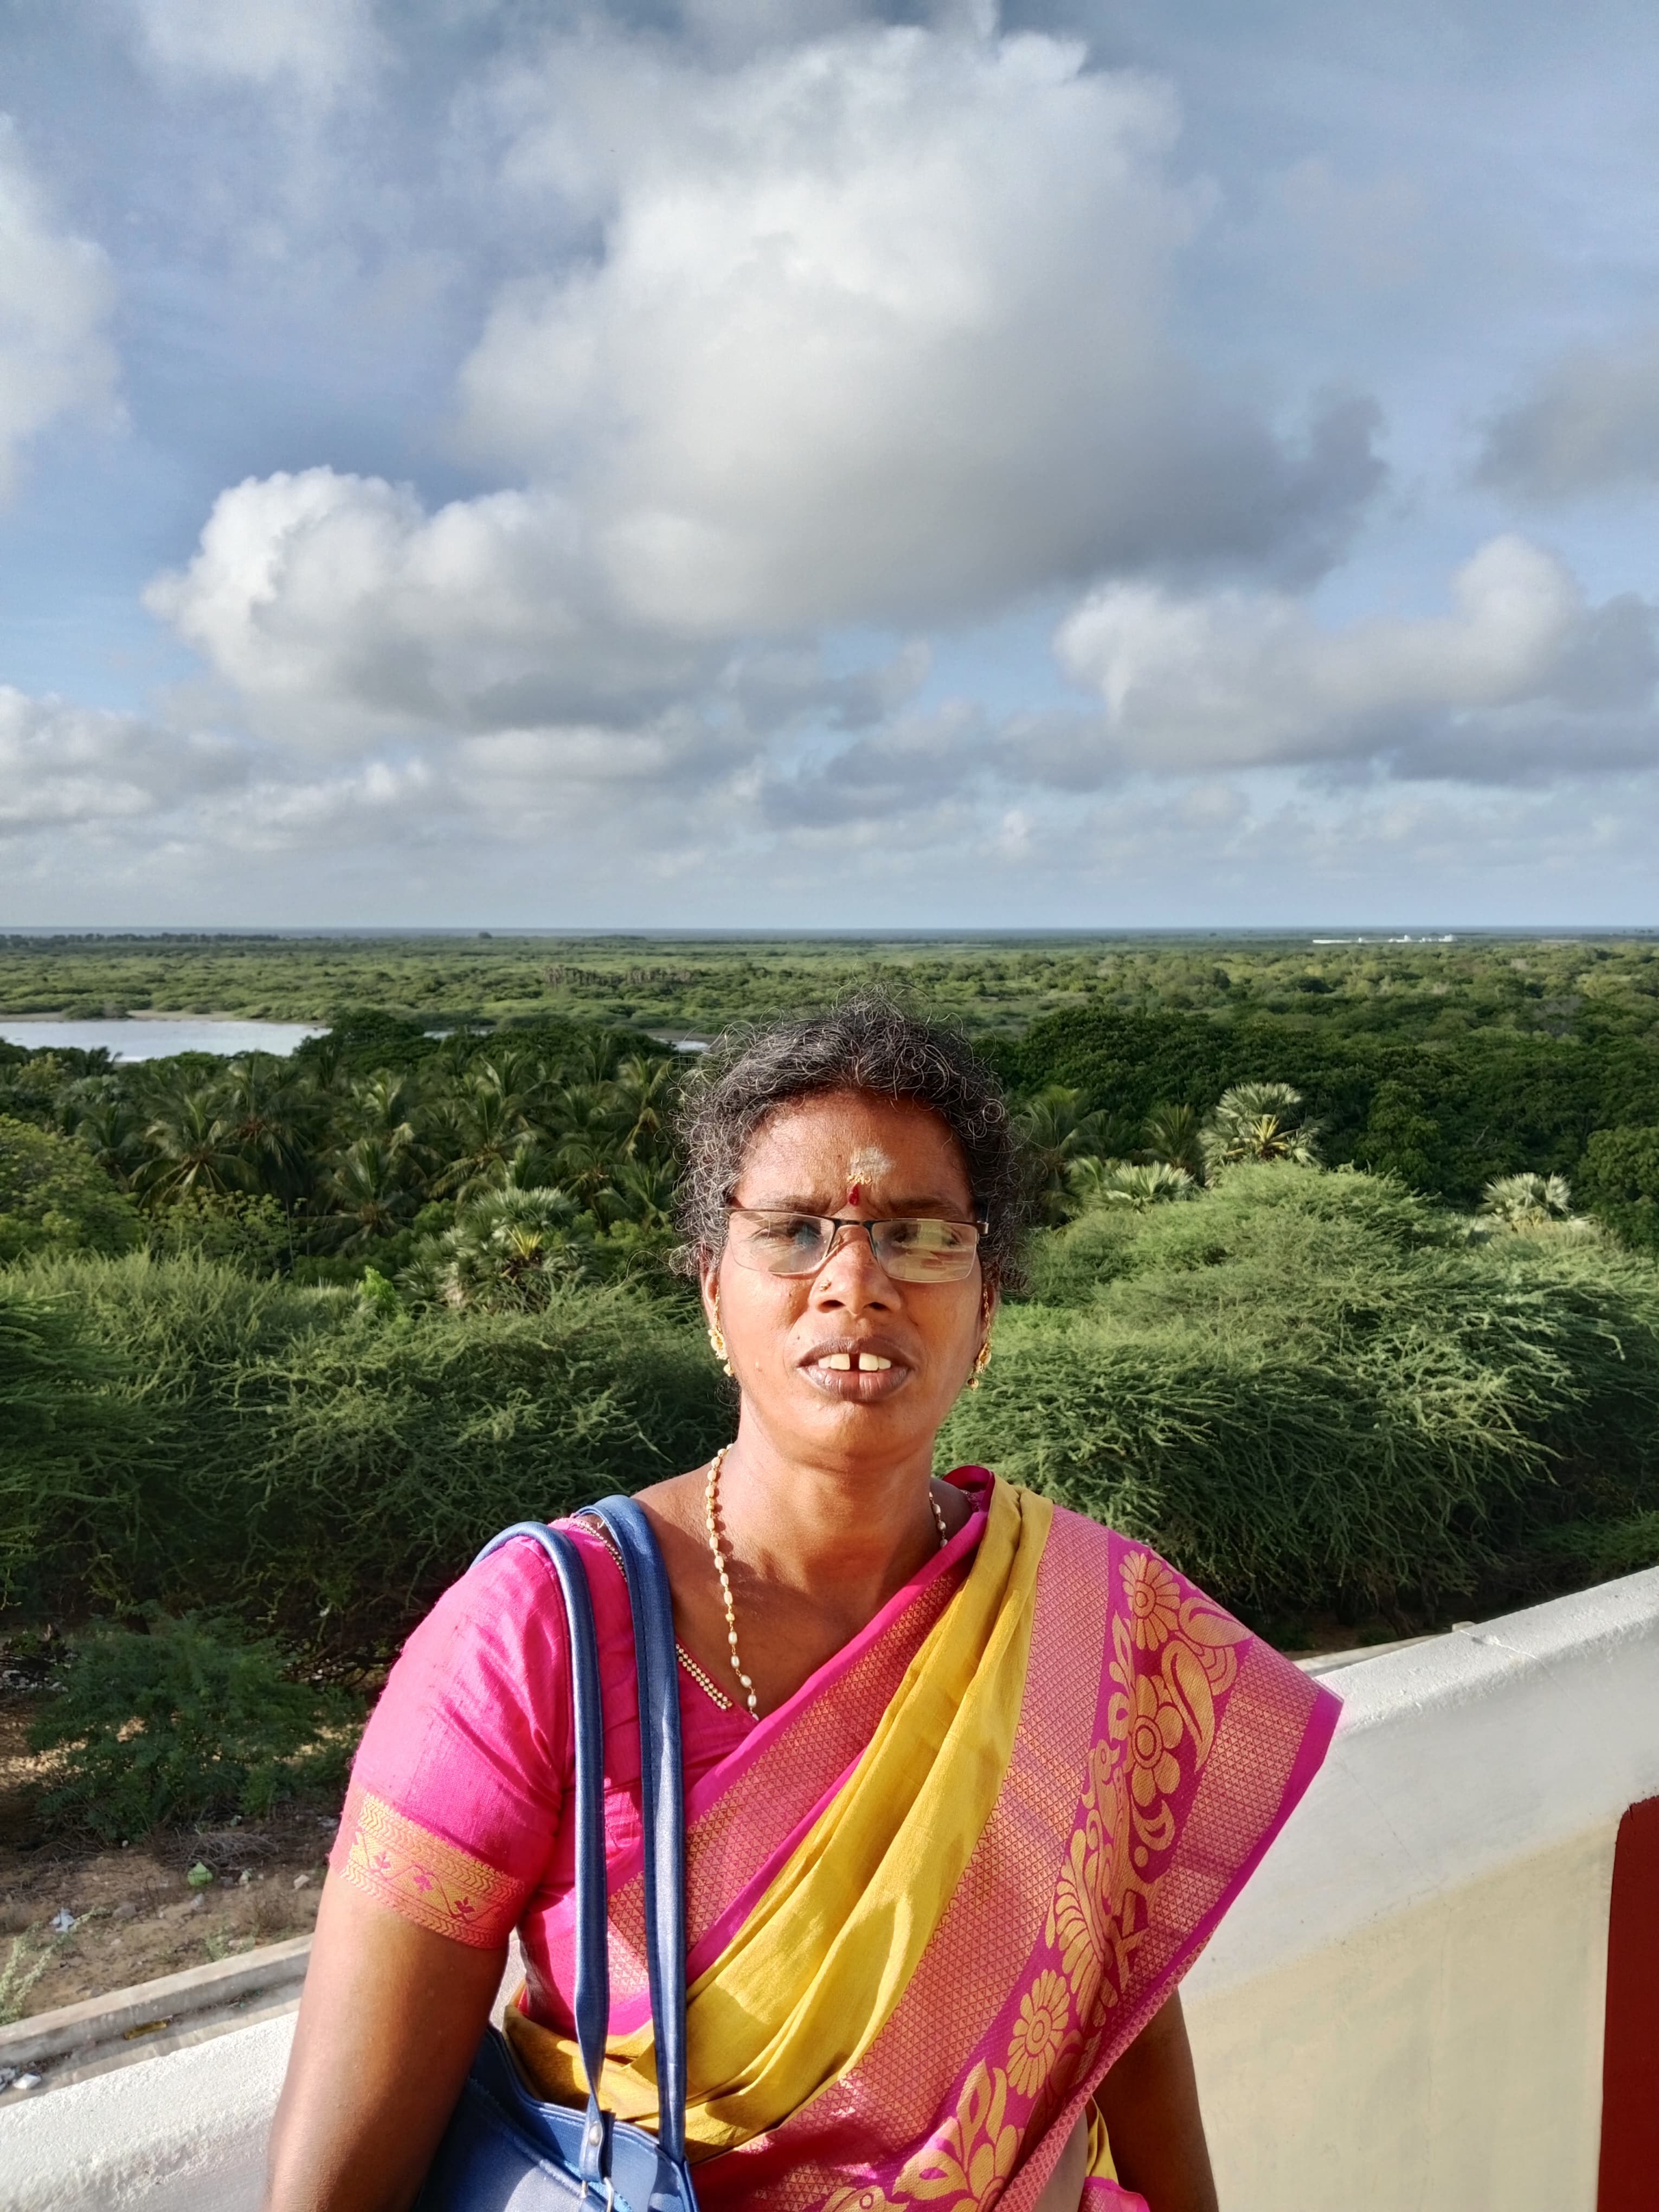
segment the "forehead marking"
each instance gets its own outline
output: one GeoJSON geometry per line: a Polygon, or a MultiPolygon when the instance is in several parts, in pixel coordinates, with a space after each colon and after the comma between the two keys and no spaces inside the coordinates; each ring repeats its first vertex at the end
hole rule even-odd
{"type": "Polygon", "coordinates": [[[878,1146],[865,1146],[854,1150],[848,1164],[847,1175],[849,1203],[858,1204],[864,1184],[873,1182],[893,1172],[893,1162],[878,1146]]]}

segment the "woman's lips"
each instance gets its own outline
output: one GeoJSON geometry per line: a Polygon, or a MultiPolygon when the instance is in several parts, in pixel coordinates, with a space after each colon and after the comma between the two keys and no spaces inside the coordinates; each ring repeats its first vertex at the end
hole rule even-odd
{"type": "Polygon", "coordinates": [[[801,1371],[821,1394],[845,1401],[869,1404],[882,1401],[903,1388],[914,1370],[890,1354],[860,1348],[828,1350],[815,1354],[802,1364],[801,1371]]]}

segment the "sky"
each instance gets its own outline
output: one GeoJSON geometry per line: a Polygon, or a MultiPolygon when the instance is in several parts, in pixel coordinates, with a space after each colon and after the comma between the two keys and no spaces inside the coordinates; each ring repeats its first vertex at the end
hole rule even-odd
{"type": "Polygon", "coordinates": [[[1648,0],[956,0],[878,9],[840,0],[653,0],[580,9],[540,0],[7,0],[0,39],[0,927],[373,926],[864,929],[1376,925],[1638,927],[1659,921],[1659,26],[1648,0]]]}

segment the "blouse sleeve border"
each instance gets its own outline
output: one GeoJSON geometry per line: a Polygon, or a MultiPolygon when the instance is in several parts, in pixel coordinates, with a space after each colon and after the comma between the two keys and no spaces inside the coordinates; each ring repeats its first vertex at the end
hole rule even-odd
{"type": "Polygon", "coordinates": [[[348,1796],[331,1862],[340,1878],[407,1920],[474,1948],[488,1949],[504,1947],[530,1893],[530,1884],[515,1880],[420,1826],[373,1794],[354,1784],[348,1796]]]}

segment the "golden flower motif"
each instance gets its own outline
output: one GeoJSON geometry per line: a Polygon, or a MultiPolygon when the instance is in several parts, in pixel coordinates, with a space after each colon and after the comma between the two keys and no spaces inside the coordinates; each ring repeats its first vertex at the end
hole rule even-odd
{"type": "Polygon", "coordinates": [[[1061,2048],[1069,2016],[1070,1997],[1066,1978],[1051,1969],[1045,1969],[1021,2000],[1019,2017],[1012,2039],[1007,2062],[1009,2075],[1014,2087],[1023,2095],[1034,2098],[1042,2088],[1061,2048]]]}
{"type": "Polygon", "coordinates": [[[1131,1552],[1121,1564],[1121,1578],[1136,1644],[1143,1650],[1158,1650],[1176,1629],[1180,1617],[1181,1591],[1175,1577],[1163,1564],[1145,1552],[1131,1552]]]}
{"type": "Polygon", "coordinates": [[[988,2070],[981,2060],[970,2071],[958,2100],[957,2112],[908,2161],[896,2183],[899,2194],[933,2202],[947,2197],[954,2200],[951,2212],[989,2212],[1012,2176],[1019,2146],[1019,2130],[1006,2119],[1008,2079],[1003,2069],[988,2070]]]}
{"type": "Polygon", "coordinates": [[[899,2212],[880,2188],[872,2185],[865,2187],[844,2186],[832,2192],[820,2208],[820,2212],[899,2212]]]}
{"type": "Polygon", "coordinates": [[[1178,1708],[1156,1680],[1142,1676],[1133,1683],[1132,1714],[1128,1731],[1131,1790],[1136,1804],[1144,1810],[1176,1788],[1180,1779],[1180,1766],[1173,1753],[1184,1732],[1184,1723],[1178,1708]]]}

